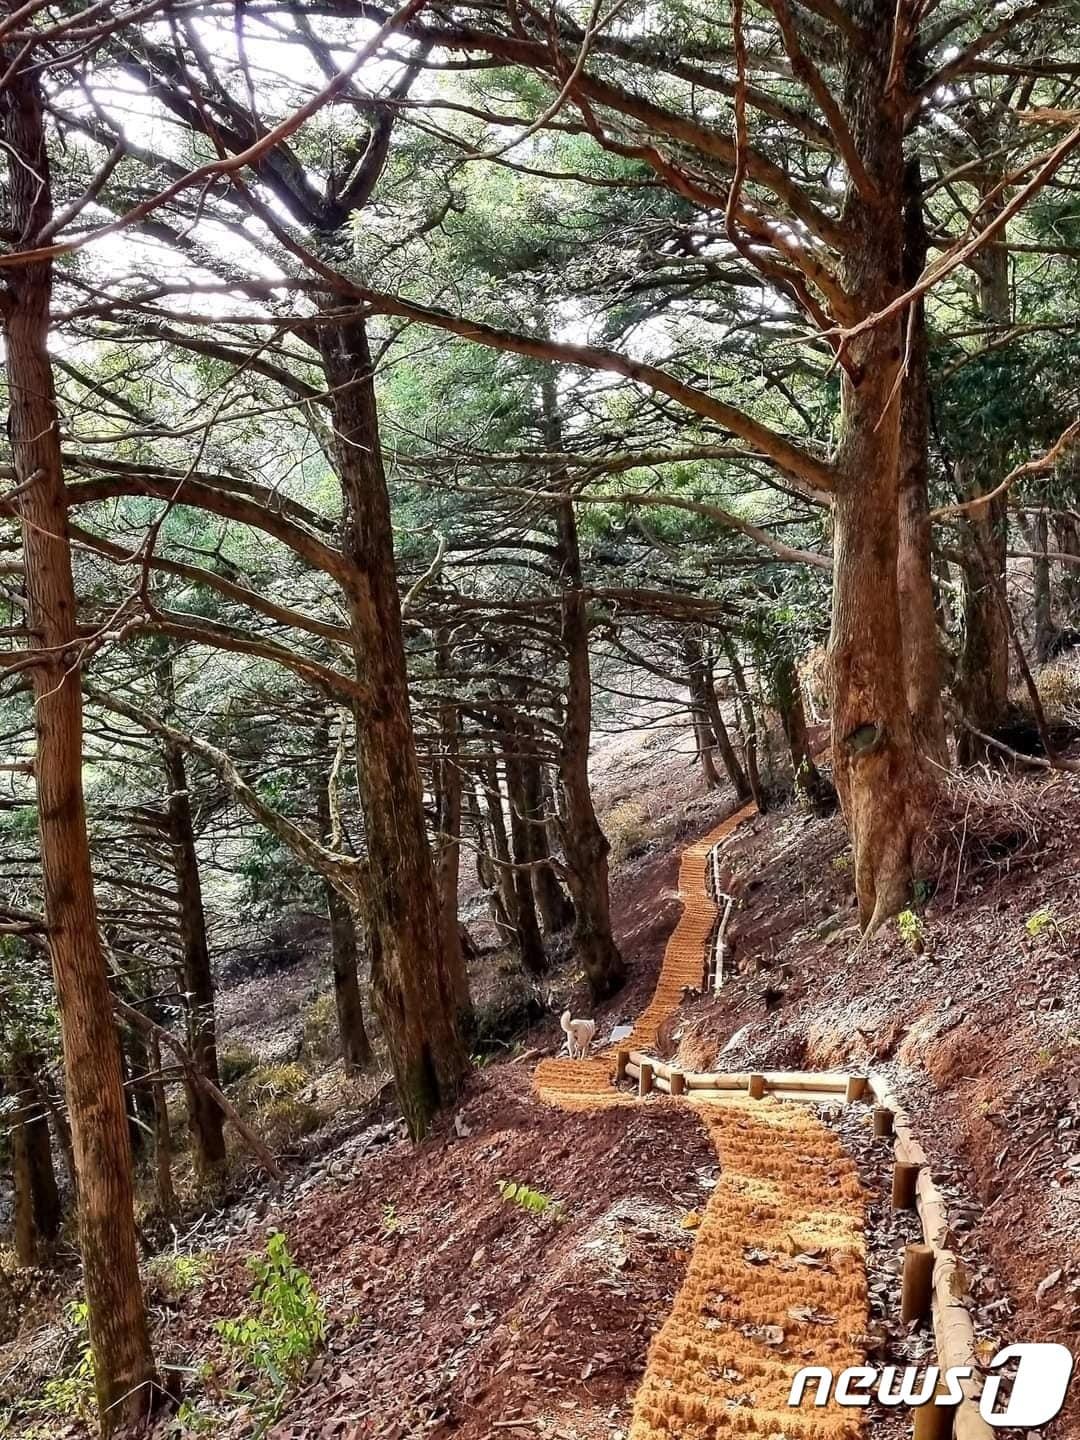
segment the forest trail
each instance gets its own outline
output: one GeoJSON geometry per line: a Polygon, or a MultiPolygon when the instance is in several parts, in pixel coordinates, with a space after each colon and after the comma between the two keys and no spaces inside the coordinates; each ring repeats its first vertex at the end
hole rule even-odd
{"type": "MultiPolygon", "coordinates": [[[[854,1440],[861,1434],[858,1412],[834,1408],[793,1410],[786,1404],[795,1372],[805,1365],[824,1365],[836,1371],[862,1362],[868,1320],[863,1195],[854,1164],[835,1135],[808,1106],[739,1096],[716,1100],[686,1099],[703,1121],[720,1161],[720,1176],[701,1215],[688,1214],[685,1224],[698,1232],[693,1254],[669,1316],[649,1347],[645,1373],[635,1399],[628,1440],[718,1440],[721,1436],[785,1434],[791,1440],[854,1440]]],[[[700,988],[717,909],[705,883],[712,850],[757,810],[750,804],[684,850],[678,875],[683,912],[668,942],[654,994],[625,1045],[642,1049],[655,1046],[660,1026],[679,1007],[685,987],[700,988]]],[[[579,1111],[640,1102],[614,1087],[611,1050],[581,1061],[547,1060],[537,1067],[533,1084],[544,1102],[579,1111]]]]}
{"type": "MultiPolygon", "coordinates": [[[[650,1050],[656,1045],[661,1025],[678,1009],[686,989],[700,990],[704,971],[706,949],[717,917],[717,908],[706,886],[707,871],[712,851],[742,823],[759,812],[753,802],[735,812],[682,852],[678,880],[678,892],[682,907],[680,918],[669,938],[650,1003],[635,1022],[630,1037],[622,1043],[628,1049],[650,1050]]],[[[591,1109],[610,1104],[636,1103],[635,1097],[617,1091],[613,1084],[613,1051],[610,1047],[584,1060],[550,1059],[539,1063],[534,1076],[534,1088],[543,1101],[568,1109],[591,1109]]]]}

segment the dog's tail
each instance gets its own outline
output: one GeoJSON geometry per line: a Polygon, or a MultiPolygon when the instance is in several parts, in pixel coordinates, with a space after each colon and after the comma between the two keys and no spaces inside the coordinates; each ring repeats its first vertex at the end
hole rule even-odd
{"type": "Polygon", "coordinates": [[[562,1013],[560,1022],[562,1030],[568,1035],[571,1033],[572,1015],[571,1011],[568,1009],[562,1013]]]}

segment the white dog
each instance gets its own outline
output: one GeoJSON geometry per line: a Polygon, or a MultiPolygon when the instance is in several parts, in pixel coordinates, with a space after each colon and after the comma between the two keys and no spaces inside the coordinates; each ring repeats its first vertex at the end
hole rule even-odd
{"type": "Polygon", "coordinates": [[[561,1027],[566,1035],[570,1059],[582,1059],[586,1057],[596,1031],[596,1020],[572,1019],[570,1010],[566,1010],[561,1017],[561,1027]]]}

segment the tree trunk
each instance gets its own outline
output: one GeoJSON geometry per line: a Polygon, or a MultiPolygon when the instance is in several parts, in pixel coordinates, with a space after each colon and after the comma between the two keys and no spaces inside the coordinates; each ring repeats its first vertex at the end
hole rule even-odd
{"type": "Polygon", "coordinates": [[[770,686],[773,701],[779,712],[790,755],[797,796],[816,814],[828,814],[835,808],[837,798],[835,789],[817,767],[810,748],[801,688],[793,658],[789,650],[784,648],[775,662],[770,686]]]}
{"type": "Polygon", "coordinates": [[[703,696],[711,728],[721,760],[735,791],[736,799],[741,807],[753,800],[753,792],[747,775],[737,755],[725,722],[716,690],[712,656],[711,652],[703,667],[702,676],[703,696]]]}
{"type": "MultiPolygon", "coordinates": [[[[356,1076],[371,1063],[372,1049],[366,1027],[359,978],[359,950],[356,919],[347,899],[336,886],[324,879],[323,886],[330,929],[335,1008],[342,1056],[346,1075],[356,1076]]],[[[323,715],[317,724],[313,743],[320,766],[316,790],[316,808],[320,839],[329,846],[335,840],[333,814],[333,757],[331,753],[329,715],[323,715]]]]}
{"type": "Polygon", "coordinates": [[[38,1235],[35,1221],[32,1170],[27,1125],[22,1118],[24,1112],[21,1106],[12,1116],[10,1133],[12,1178],[14,1195],[13,1233],[15,1257],[19,1266],[30,1267],[38,1264],[38,1235]]]}
{"type": "MultiPolygon", "coordinates": [[[[834,518],[833,616],[829,650],[833,689],[832,740],[835,779],[851,838],[860,920],[864,930],[875,928],[907,903],[912,877],[912,848],[923,815],[924,777],[915,749],[905,687],[899,592],[900,401],[898,387],[902,347],[901,326],[895,318],[857,336],[847,348],[848,369],[843,372],[834,518]]],[[[845,290],[861,315],[873,314],[897,294],[902,280],[903,153],[901,116],[885,93],[894,11],[892,0],[863,0],[857,16],[878,38],[874,46],[850,51],[844,88],[844,106],[866,169],[879,194],[871,203],[849,182],[844,217],[852,242],[841,272],[845,290]]]]}
{"type": "Polygon", "coordinates": [[[162,1214],[167,1217],[173,1215],[177,1208],[172,1173],[172,1138],[166,1091],[162,1076],[162,1058],[159,1038],[155,1033],[149,1040],[151,1063],[153,1068],[151,1085],[154,1107],[154,1155],[156,1188],[159,1208],[162,1214]]]}
{"type": "MultiPolygon", "coordinates": [[[[962,526],[966,539],[961,560],[964,632],[955,685],[956,696],[964,715],[976,729],[992,735],[1004,718],[1008,700],[1009,658],[1009,638],[1005,617],[997,597],[999,584],[1004,583],[1007,542],[1006,496],[999,496],[977,511],[967,513],[962,526]]],[[[994,757],[979,737],[964,729],[957,737],[957,759],[965,766],[994,757]]],[[[981,487],[973,480],[968,488],[975,494],[981,487]]]]}
{"type": "Polygon", "coordinates": [[[1050,563],[1048,556],[1048,521],[1044,510],[1036,515],[1032,531],[1032,548],[1037,557],[1033,562],[1034,601],[1033,610],[1035,656],[1039,663],[1046,663],[1053,655],[1057,631],[1053,620],[1050,563]]]}
{"type": "MultiPolygon", "coordinates": [[[[216,1038],[215,991],[210,958],[191,803],[183,751],[179,746],[165,743],[165,765],[169,788],[167,812],[178,898],[182,966],[186,1003],[187,1046],[200,1072],[220,1088],[216,1038]]],[[[222,1114],[204,1090],[187,1081],[185,1087],[197,1171],[205,1181],[218,1176],[227,1156],[222,1114]]],[[[171,660],[165,661],[169,668],[167,706],[171,710],[172,694],[171,660]]]]}
{"type": "Polygon", "coordinates": [[[744,751],[746,785],[750,798],[763,814],[767,809],[768,805],[761,783],[758,765],[758,735],[756,714],[737,646],[730,636],[725,634],[722,643],[730,668],[745,729],[746,739],[744,751]]]}
{"type": "MultiPolygon", "coordinates": [[[[459,905],[462,805],[463,786],[460,763],[459,720],[457,706],[451,702],[440,707],[442,754],[437,766],[436,874],[441,942],[446,962],[457,983],[456,1005],[463,1023],[471,1030],[471,1010],[465,952],[462,943],[458,911],[459,905]]],[[[435,636],[439,671],[444,674],[450,671],[451,651],[449,639],[443,634],[435,636]]]]}
{"type": "MultiPolygon", "coordinates": [[[[905,688],[915,746],[922,756],[942,769],[949,768],[949,753],[942,697],[942,651],[938,633],[932,570],[932,537],[928,493],[929,465],[929,383],[925,308],[921,298],[907,317],[907,369],[902,384],[900,428],[900,475],[898,556],[898,590],[902,633],[905,688]]],[[[918,158],[911,160],[905,171],[903,284],[914,284],[924,269],[928,248],[924,219],[920,170],[918,158]]]]}
{"type": "MultiPolygon", "coordinates": [[[[120,1054],[98,925],[89,853],[82,781],[82,704],[76,610],[55,392],[48,347],[52,268],[47,260],[10,268],[2,301],[9,397],[8,431],[19,499],[30,644],[41,653],[32,669],[36,742],[35,768],[43,892],[63,1046],[67,1096],[80,1189],[79,1224],[90,1338],[102,1431],[106,1435],[149,1412],[154,1396],[154,1368],[139,1275],[133,1209],[132,1167],[121,1081],[120,1054]]],[[[9,154],[8,203],[19,246],[31,247],[53,213],[37,67],[15,65],[0,100],[3,139],[9,154]]]]}
{"type": "MultiPolygon", "coordinates": [[[[975,728],[992,735],[1005,718],[1008,702],[1010,640],[1006,620],[998,595],[1005,582],[1008,529],[1008,495],[1000,495],[986,505],[965,514],[961,532],[965,542],[961,557],[963,584],[964,633],[954,688],[961,710],[975,728]]],[[[993,330],[1010,324],[1012,309],[1005,231],[972,259],[976,275],[979,318],[993,330]]],[[[1008,450],[1005,437],[995,437],[983,453],[970,460],[965,457],[956,468],[966,482],[962,488],[970,498],[994,489],[1005,473],[1008,450]]],[[[957,759],[962,765],[1000,757],[966,728],[957,738],[957,759]]],[[[991,171],[982,178],[980,215],[986,224],[997,217],[1005,200],[991,171]]],[[[992,140],[981,153],[991,154],[997,142],[992,140]]]]}
{"type": "MultiPolygon", "coordinates": [[[[575,910],[574,947],[586,975],[593,1001],[599,1001],[616,992],[626,980],[625,964],[612,935],[607,858],[610,848],[594,809],[589,778],[589,751],[591,738],[592,696],[587,614],[576,520],[573,503],[567,498],[556,506],[559,575],[563,587],[561,602],[561,636],[567,662],[567,691],[559,771],[564,803],[561,830],[567,875],[575,910]]],[[[542,394],[547,442],[557,450],[561,435],[554,378],[548,372],[543,379],[542,394]]]]}
{"type": "Polygon", "coordinates": [[[522,964],[526,971],[535,976],[546,974],[548,963],[540,932],[530,871],[533,855],[532,825],[528,817],[529,798],[524,776],[524,761],[518,757],[506,759],[505,766],[510,812],[510,828],[513,864],[519,867],[511,872],[513,879],[513,916],[522,964]]]}
{"type": "Polygon", "coordinates": [[[351,571],[345,584],[355,666],[367,693],[356,705],[358,781],[370,859],[366,899],[372,952],[372,987],[376,1008],[389,1050],[399,1101],[412,1136],[422,1137],[438,1110],[455,1102],[467,1066],[458,1013],[463,986],[441,944],[435,877],[427,834],[410,708],[389,499],[382,461],[372,365],[364,321],[353,314],[334,317],[331,312],[317,332],[334,419],[334,450],[343,497],[342,548],[351,571]]]}
{"type": "MultiPolygon", "coordinates": [[[[1068,627],[1074,630],[1080,621],[1080,522],[1068,515],[1061,515],[1054,519],[1054,531],[1057,549],[1063,554],[1076,557],[1077,563],[1061,563],[1061,600],[1068,627]]],[[[1070,484],[1074,487],[1074,493],[1080,493],[1080,466],[1074,461],[1065,471],[1070,484]]]]}
{"type": "Polygon", "coordinates": [[[546,805],[541,762],[531,757],[524,757],[522,763],[522,778],[527,817],[529,821],[530,851],[533,863],[531,874],[532,887],[545,935],[551,936],[564,930],[574,921],[574,905],[563,890],[551,865],[542,863],[551,856],[548,828],[545,819],[546,805]]]}
{"type": "Polygon", "coordinates": [[[704,690],[703,660],[700,646],[694,638],[688,634],[683,637],[683,659],[687,674],[687,686],[690,698],[690,714],[694,730],[697,755],[701,765],[706,788],[710,790],[720,787],[720,778],[712,755],[716,742],[709,719],[704,690]]]}
{"type": "Polygon", "coordinates": [[[500,924],[497,911],[502,913],[503,921],[520,955],[522,946],[517,921],[517,898],[510,846],[496,764],[492,761],[485,764],[481,772],[484,803],[491,838],[493,883],[495,888],[496,922],[500,924]]]}
{"type": "Polygon", "coordinates": [[[49,1246],[59,1233],[62,1216],[60,1197],[55,1175],[47,1116],[40,1102],[36,1077],[40,1064],[39,1058],[18,1048],[11,1057],[8,1088],[18,1107],[11,1116],[12,1165],[15,1188],[15,1249],[19,1264],[26,1266],[35,1265],[40,1258],[39,1241],[49,1246]]]}

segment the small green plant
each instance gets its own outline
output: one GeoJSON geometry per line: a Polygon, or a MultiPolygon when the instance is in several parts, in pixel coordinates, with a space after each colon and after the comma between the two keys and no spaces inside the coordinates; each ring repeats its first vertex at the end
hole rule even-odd
{"type": "Polygon", "coordinates": [[[1036,1056],[1039,1067],[1044,1070],[1049,1068],[1053,1065],[1055,1058],[1054,1052],[1049,1047],[1043,1047],[1038,1051],[1036,1056]]]}
{"type": "Polygon", "coordinates": [[[403,1223],[396,1211],[394,1203],[385,1203],[382,1210],[382,1228],[389,1234],[398,1234],[404,1229],[403,1223]]]}
{"type": "Polygon", "coordinates": [[[88,1308],[85,1302],[72,1302],[65,1310],[66,1323],[74,1329],[78,1352],[75,1364],[65,1372],[45,1381],[40,1395],[24,1402],[24,1409],[33,1414],[44,1414],[58,1416],[68,1421],[91,1422],[96,1412],[94,1363],[90,1347],[88,1327],[88,1308]]]}
{"type": "Polygon", "coordinates": [[[215,1322],[215,1330],[255,1380],[255,1394],[237,1396],[250,1402],[257,1424],[255,1435],[262,1436],[278,1417],[287,1388],[301,1378],[312,1358],[323,1345],[327,1331],[325,1311],[309,1275],[294,1262],[281,1232],[273,1232],[268,1238],[265,1255],[250,1257],[246,1265],[256,1280],[252,1294],[254,1313],[239,1318],[215,1322]]]}
{"type": "Polygon", "coordinates": [[[205,1253],[189,1254],[170,1254],[157,1256],[147,1264],[147,1277],[156,1283],[164,1295],[174,1298],[190,1293],[200,1285],[210,1267],[211,1257],[205,1253]]]}
{"type": "Polygon", "coordinates": [[[1028,916],[1025,922],[1025,927],[1029,935],[1033,938],[1038,938],[1050,931],[1058,929],[1056,920],[1051,908],[1045,906],[1038,909],[1028,916]]]}
{"type": "Polygon", "coordinates": [[[897,925],[902,941],[913,954],[921,954],[925,949],[925,929],[919,916],[913,910],[907,909],[899,913],[897,920],[897,925]]]}
{"type": "Polygon", "coordinates": [[[838,874],[845,874],[850,872],[852,868],[852,855],[850,851],[845,851],[833,857],[830,863],[834,871],[838,874]]]}
{"type": "Polygon", "coordinates": [[[498,1189],[504,1202],[513,1204],[531,1214],[540,1215],[545,1214],[554,1219],[561,1220],[565,1217],[563,1204],[545,1193],[523,1183],[507,1181],[498,1181],[498,1189]]]}

